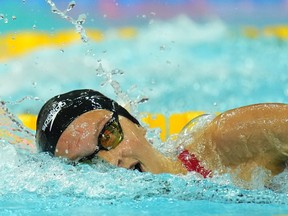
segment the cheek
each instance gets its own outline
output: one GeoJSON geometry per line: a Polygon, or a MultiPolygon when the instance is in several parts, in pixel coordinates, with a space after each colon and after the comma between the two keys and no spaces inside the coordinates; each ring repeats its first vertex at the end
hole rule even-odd
{"type": "Polygon", "coordinates": [[[137,144],[137,142],[135,141],[128,140],[124,139],[119,145],[118,147],[119,151],[119,155],[123,157],[125,157],[133,155],[134,152],[138,149],[137,144]]]}
{"type": "Polygon", "coordinates": [[[143,133],[143,131],[138,128],[135,128],[135,130],[131,130],[125,131],[124,138],[123,142],[124,141],[127,145],[127,146],[134,147],[138,147],[142,146],[142,143],[145,142],[146,138],[145,137],[145,133],[143,133]]]}
{"type": "Polygon", "coordinates": [[[111,164],[117,166],[118,157],[116,153],[111,150],[109,151],[100,151],[97,155],[98,157],[111,164]]]}
{"type": "Polygon", "coordinates": [[[140,136],[132,133],[130,133],[125,135],[123,141],[119,144],[118,149],[120,150],[121,148],[121,156],[124,157],[134,157],[140,154],[145,151],[145,145],[143,139],[145,139],[144,136],[140,136]]]}

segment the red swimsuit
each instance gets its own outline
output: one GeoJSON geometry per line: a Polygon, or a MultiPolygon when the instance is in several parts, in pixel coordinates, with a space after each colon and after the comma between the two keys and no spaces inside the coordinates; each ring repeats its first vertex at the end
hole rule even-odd
{"type": "Polygon", "coordinates": [[[204,178],[211,177],[211,175],[212,171],[210,170],[205,169],[204,167],[200,165],[200,161],[198,160],[194,154],[190,154],[188,150],[183,150],[178,156],[178,158],[185,166],[188,172],[189,171],[193,171],[198,173],[204,177],[204,178]]]}

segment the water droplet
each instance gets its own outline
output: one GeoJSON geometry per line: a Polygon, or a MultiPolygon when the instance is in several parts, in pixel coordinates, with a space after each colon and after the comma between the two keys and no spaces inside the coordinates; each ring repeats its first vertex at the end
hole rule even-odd
{"type": "Polygon", "coordinates": [[[0,20],[4,19],[5,15],[4,17],[4,14],[0,14],[0,20]]]}
{"type": "Polygon", "coordinates": [[[36,29],[36,25],[34,24],[32,27],[32,29],[36,29]]]}
{"type": "Polygon", "coordinates": [[[111,72],[112,75],[116,75],[117,74],[121,75],[124,74],[124,71],[123,71],[119,69],[113,69],[111,72]]]}
{"type": "Polygon", "coordinates": [[[61,51],[59,52],[64,53],[64,50],[62,49],[59,50],[61,51]]]}
{"type": "Polygon", "coordinates": [[[71,1],[68,6],[66,12],[67,10],[67,12],[71,10],[75,7],[76,3],[75,1],[71,1]]]}
{"type": "Polygon", "coordinates": [[[56,13],[57,14],[62,18],[66,20],[75,26],[76,30],[80,35],[81,36],[81,40],[86,43],[87,42],[89,41],[84,28],[81,26],[85,23],[86,19],[86,15],[84,14],[79,15],[77,20],[75,20],[71,17],[66,14],[66,12],[70,10],[76,5],[75,1],[70,1],[70,2],[66,11],[62,11],[57,8],[55,4],[52,0],[46,0],[46,2],[50,5],[52,13],[56,13]]]}
{"type": "Polygon", "coordinates": [[[161,51],[163,51],[167,48],[166,47],[165,45],[161,45],[160,48],[161,51]]]}
{"type": "Polygon", "coordinates": [[[144,103],[148,101],[150,99],[148,97],[145,97],[141,98],[138,102],[138,104],[144,103]]]}
{"type": "Polygon", "coordinates": [[[47,0],[47,3],[51,6],[55,6],[54,2],[50,1],[52,0],[47,0]]]}
{"type": "Polygon", "coordinates": [[[92,53],[93,49],[88,49],[87,51],[86,49],[86,54],[88,54],[92,53]]]}
{"type": "Polygon", "coordinates": [[[32,83],[33,86],[36,86],[37,84],[36,80],[35,82],[34,80],[32,83]]]}
{"type": "Polygon", "coordinates": [[[8,22],[8,18],[5,18],[4,21],[5,24],[9,23],[8,22]]]}
{"type": "Polygon", "coordinates": [[[81,40],[85,43],[87,43],[89,40],[86,34],[85,33],[81,33],[81,40]]]}
{"type": "Polygon", "coordinates": [[[77,22],[76,20],[77,24],[82,25],[85,23],[86,19],[86,15],[84,14],[80,14],[78,17],[77,22]]]}
{"type": "Polygon", "coordinates": [[[51,9],[52,13],[54,13],[59,14],[60,12],[56,7],[55,5],[51,5],[51,9]]]}
{"type": "Polygon", "coordinates": [[[16,16],[12,16],[12,20],[16,20],[16,16]]]}
{"type": "Polygon", "coordinates": [[[96,67],[96,75],[98,76],[102,76],[105,72],[103,68],[101,62],[98,67],[97,69],[96,67]]]}
{"type": "Polygon", "coordinates": [[[153,24],[155,22],[152,18],[150,21],[149,19],[149,25],[153,24]]]}

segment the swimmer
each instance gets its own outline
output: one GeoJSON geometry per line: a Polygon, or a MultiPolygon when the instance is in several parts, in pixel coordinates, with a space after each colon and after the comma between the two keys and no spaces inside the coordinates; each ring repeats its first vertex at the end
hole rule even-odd
{"type": "Polygon", "coordinates": [[[89,161],[96,157],[116,166],[143,172],[160,173],[183,174],[193,171],[199,173],[203,178],[211,177],[215,174],[233,173],[243,180],[250,182],[254,169],[258,167],[268,170],[270,178],[284,171],[288,157],[288,105],[274,103],[258,104],[242,107],[227,111],[215,117],[209,121],[189,139],[190,143],[183,145],[179,144],[177,159],[165,156],[154,148],[145,137],[145,128],[126,110],[116,102],[96,91],[88,89],[84,89],[70,92],[56,96],[46,102],[40,111],[37,119],[36,142],[39,151],[48,152],[57,157],[65,158],[77,162],[89,161]]]}

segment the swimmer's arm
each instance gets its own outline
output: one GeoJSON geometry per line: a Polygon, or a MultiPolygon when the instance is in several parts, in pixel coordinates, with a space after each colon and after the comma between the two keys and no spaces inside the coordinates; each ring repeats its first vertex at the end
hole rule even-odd
{"type": "MultiPolygon", "coordinates": [[[[270,169],[278,169],[281,163],[285,160],[287,160],[288,152],[288,105],[282,104],[269,103],[267,104],[258,104],[242,107],[227,111],[215,118],[207,127],[207,128],[196,137],[194,142],[189,146],[192,152],[199,144],[204,148],[202,157],[206,157],[212,161],[216,156],[219,156],[221,163],[226,166],[235,166],[252,160],[259,164],[269,168],[270,169]],[[266,162],[271,159],[271,162],[266,162]]],[[[277,172],[281,170],[273,170],[277,172]]]]}

